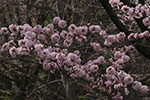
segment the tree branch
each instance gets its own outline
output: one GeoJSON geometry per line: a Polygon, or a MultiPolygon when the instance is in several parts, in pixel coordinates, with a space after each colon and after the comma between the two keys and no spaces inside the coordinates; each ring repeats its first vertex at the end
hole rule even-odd
{"type": "MultiPolygon", "coordinates": [[[[143,23],[142,21],[144,17],[143,17],[139,19],[135,18],[134,19],[140,28],[142,32],[146,31],[146,30],[150,31],[143,23]]],[[[131,2],[125,0],[121,0],[121,2],[122,2],[126,5],[127,5],[131,7],[135,7],[136,5],[131,3],[131,2]]],[[[143,0],[138,1],[142,4],[146,3],[143,1],[145,0],[143,0]]]]}
{"type": "Polygon", "coordinates": [[[111,5],[109,4],[108,0],[100,0],[100,2],[110,17],[113,22],[119,30],[126,33],[126,35],[129,35],[131,32],[126,29],[128,28],[126,28],[124,24],[123,26],[123,24],[119,19],[117,15],[112,9],[111,5]]]}
{"type": "MultiPolygon", "coordinates": [[[[110,17],[113,22],[120,31],[125,32],[125,33],[127,36],[130,35],[131,32],[124,26],[126,25],[123,25],[123,24],[119,19],[117,15],[113,10],[113,9],[109,3],[108,0],[99,0],[102,5],[110,17]]],[[[137,50],[145,57],[150,59],[150,54],[149,51],[150,53],[150,48],[146,48],[145,46],[137,44],[134,45],[137,50]]],[[[132,44],[136,42],[138,42],[136,41],[134,42],[132,42],[132,44]]],[[[143,26],[141,27],[146,27],[144,26],[143,26]]]]}

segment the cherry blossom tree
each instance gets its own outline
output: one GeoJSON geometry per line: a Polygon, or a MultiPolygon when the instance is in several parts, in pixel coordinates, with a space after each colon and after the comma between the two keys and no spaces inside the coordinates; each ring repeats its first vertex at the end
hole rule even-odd
{"type": "MultiPolygon", "coordinates": [[[[88,18],[86,14],[82,17],[74,12],[76,4],[78,0],[73,0],[69,2],[61,2],[60,0],[56,0],[57,8],[56,14],[51,20],[51,22],[46,25],[38,21],[34,26],[31,19],[27,15],[28,23],[20,24],[10,24],[7,26],[2,26],[0,29],[0,34],[2,38],[1,42],[0,53],[1,71],[2,75],[6,73],[9,75],[3,75],[9,80],[8,83],[12,85],[10,89],[15,90],[8,93],[14,100],[24,99],[22,100],[38,99],[45,100],[49,99],[72,100],[85,100],[77,91],[84,91],[80,89],[85,89],[87,93],[86,93],[85,97],[90,100],[107,97],[104,100],[131,100],[136,98],[140,100],[146,97],[150,96],[149,71],[144,73],[144,76],[136,78],[136,68],[134,68],[132,63],[136,60],[135,56],[139,53],[144,58],[148,60],[150,59],[149,47],[150,29],[150,8],[149,1],[143,0],[134,1],[120,0],[96,0],[92,2],[89,1],[88,7],[92,9],[97,9],[101,10],[102,8],[111,20],[110,20],[114,25],[107,27],[99,20],[96,22],[88,21],[84,18],[88,18]],[[64,9],[61,8],[64,3],[71,3],[71,10],[72,14],[68,17],[64,9]],[[117,27],[115,31],[111,31],[113,27],[117,27]],[[58,89],[62,92],[52,92],[58,89]],[[81,21],[78,17],[83,18],[81,21]],[[13,98],[13,94],[17,95],[13,98]]],[[[103,18],[103,15],[97,17],[103,18]]],[[[83,4],[87,1],[84,0],[83,4]]],[[[79,4],[82,4],[80,1],[79,4]]]]}

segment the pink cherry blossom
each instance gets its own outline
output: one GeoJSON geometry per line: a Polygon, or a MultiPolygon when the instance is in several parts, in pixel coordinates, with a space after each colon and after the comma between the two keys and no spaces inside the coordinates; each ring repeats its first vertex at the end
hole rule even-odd
{"type": "Polygon", "coordinates": [[[60,36],[64,39],[66,39],[68,34],[68,32],[64,30],[62,30],[62,33],[61,31],[60,36]]]}
{"type": "Polygon", "coordinates": [[[58,26],[61,28],[65,28],[67,25],[67,24],[65,20],[61,20],[58,22],[58,26]]]}
{"type": "Polygon", "coordinates": [[[130,75],[126,75],[124,79],[124,82],[129,85],[133,83],[133,79],[130,75]]]}
{"type": "Polygon", "coordinates": [[[92,25],[89,27],[89,31],[92,33],[99,33],[101,31],[101,27],[98,25],[92,25]]]}
{"type": "Polygon", "coordinates": [[[91,43],[91,45],[96,52],[99,52],[101,49],[101,47],[99,43],[91,43]]]}
{"type": "Polygon", "coordinates": [[[10,27],[9,28],[12,33],[17,33],[18,29],[17,31],[17,26],[13,24],[12,24],[8,26],[10,27]]]}
{"type": "Polygon", "coordinates": [[[102,56],[101,56],[97,58],[94,62],[98,64],[104,64],[106,62],[104,57],[102,56]]]}
{"type": "Polygon", "coordinates": [[[42,41],[46,40],[46,36],[43,34],[38,34],[37,39],[42,40],[42,41]]]}
{"type": "Polygon", "coordinates": [[[61,17],[55,17],[53,20],[54,24],[58,24],[61,19],[59,18],[61,17]]]}
{"type": "Polygon", "coordinates": [[[16,47],[13,47],[9,49],[9,52],[12,57],[16,57],[17,55],[17,53],[18,51],[16,47]]]}
{"type": "Polygon", "coordinates": [[[9,32],[7,28],[6,27],[2,27],[1,30],[2,34],[8,34],[9,32]]]}
{"type": "Polygon", "coordinates": [[[71,40],[65,39],[63,43],[64,46],[67,47],[71,46],[73,42],[73,41],[74,40],[70,39],[71,40]]]}
{"type": "Polygon", "coordinates": [[[28,24],[24,24],[23,27],[23,31],[26,32],[28,31],[32,31],[32,27],[28,24]]]}
{"type": "Polygon", "coordinates": [[[68,29],[70,32],[74,32],[76,29],[76,25],[72,24],[68,27],[68,29]]]}
{"type": "Polygon", "coordinates": [[[107,74],[114,75],[116,74],[116,72],[115,68],[114,68],[111,66],[107,68],[106,71],[107,74]]]}
{"type": "Polygon", "coordinates": [[[93,65],[90,67],[90,71],[93,72],[97,72],[99,69],[98,65],[93,65]]]}
{"type": "Polygon", "coordinates": [[[56,34],[56,33],[51,36],[51,41],[54,43],[58,42],[60,39],[60,38],[59,34],[56,34]]]}
{"type": "Polygon", "coordinates": [[[36,33],[41,33],[42,31],[43,30],[41,25],[37,25],[31,30],[36,33]]]}

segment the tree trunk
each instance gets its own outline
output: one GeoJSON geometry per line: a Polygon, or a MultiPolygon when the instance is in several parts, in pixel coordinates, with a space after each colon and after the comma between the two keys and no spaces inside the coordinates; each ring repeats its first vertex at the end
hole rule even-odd
{"type": "Polygon", "coordinates": [[[79,100],[79,98],[78,98],[75,90],[76,86],[75,82],[74,84],[73,81],[70,81],[72,80],[67,78],[63,75],[61,75],[62,81],[63,81],[63,85],[65,89],[66,93],[66,100],[79,100]]]}

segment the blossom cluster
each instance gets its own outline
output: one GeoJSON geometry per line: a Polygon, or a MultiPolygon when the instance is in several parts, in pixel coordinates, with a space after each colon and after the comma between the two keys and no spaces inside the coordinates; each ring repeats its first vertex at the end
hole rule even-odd
{"type": "MultiPolygon", "coordinates": [[[[83,26],[77,26],[73,24],[67,26],[67,22],[59,17],[55,17],[53,20],[53,24],[49,24],[43,28],[40,24],[33,27],[28,24],[20,25],[16,25],[12,24],[8,27],[2,27],[0,30],[0,34],[8,39],[0,48],[0,54],[6,53],[10,53],[8,54],[14,59],[19,56],[28,56],[32,55],[39,58],[39,63],[43,65],[43,70],[49,71],[53,73],[56,71],[64,71],[68,74],[69,72],[70,77],[75,79],[78,78],[82,78],[92,83],[96,83],[94,87],[98,87],[101,90],[106,91],[116,100],[123,100],[123,95],[121,91],[124,91],[125,95],[127,95],[130,93],[129,89],[130,85],[135,91],[139,91],[142,93],[146,93],[149,91],[149,87],[144,85],[141,83],[134,80],[131,75],[130,75],[125,72],[121,70],[130,59],[128,53],[132,53],[134,51],[134,47],[131,45],[122,47],[121,49],[116,49],[114,48],[112,56],[108,58],[103,55],[99,55],[93,59],[90,59],[85,62],[82,61],[85,59],[82,59],[83,51],[78,50],[76,47],[72,49],[75,45],[85,44],[87,43],[92,49],[95,53],[101,53],[103,48],[100,42],[96,41],[89,41],[88,39],[92,33],[92,35],[99,35],[99,38],[103,39],[103,44],[108,47],[115,43],[120,43],[125,41],[126,37],[125,33],[121,32],[117,34],[113,35],[108,35],[99,25],[83,26]],[[106,69],[104,73],[101,72],[102,69],[106,69]]],[[[141,34],[143,38],[147,37],[146,33],[141,34]]],[[[129,36],[132,40],[132,37],[136,39],[139,36],[129,36]]]]}
{"type": "Polygon", "coordinates": [[[145,4],[143,5],[139,3],[136,5],[134,6],[136,7],[131,7],[127,5],[123,5],[125,4],[119,0],[109,0],[109,4],[110,3],[112,7],[116,7],[126,14],[127,14],[128,19],[132,20],[134,18],[140,19],[140,18],[144,17],[143,20],[143,24],[149,28],[150,28],[150,16],[149,18],[150,12],[150,6],[145,4]]]}
{"type": "Polygon", "coordinates": [[[104,74],[98,79],[94,82],[93,81],[92,85],[94,88],[98,88],[103,91],[107,91],[111,95],[114,100],[123,100],[123,96],[125,96],[129,95],[129,93],[133,90],[129,89],[131,88],[136,91],[142,93],[146,94],[149,93],[149,89],[150,89],[148,86],[144,85],[140,82],[135,81],[132,76],[121,70],[117,70],[113,67],[111,66],[106,69],[106,74],[104,74]]]}
{"type": "Polygon", "coordinates": [[[128,40],[132,41],[142,39],[149,39],[150,38],[150,34],[149,31],[145,31],[141,33],[132,33],[128,36],[128,40]]]}
{"type": "Polygon", "coordinates": [[[125,38],[126,38],[126,34],[123,32],[121,32],[115,35],[107,35],[105,39],[104,45],[109,46],[110,46],[114,43],[118,42],[121,43],[119,42],[124,42],[125,38]]]}

